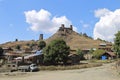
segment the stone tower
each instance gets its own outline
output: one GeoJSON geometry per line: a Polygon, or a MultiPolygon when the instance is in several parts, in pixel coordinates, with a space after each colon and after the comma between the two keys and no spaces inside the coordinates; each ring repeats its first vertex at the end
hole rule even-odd
{"type": "Polygon", "coordinates": [[[40,34],[39,39],[39,40],[43,40],[43,34],[40,34]]]}
{"type": "Polygon", "coordinates": [[[73,30],[73,26],[71,25],[70,24],[70,29],[73,30]]]}

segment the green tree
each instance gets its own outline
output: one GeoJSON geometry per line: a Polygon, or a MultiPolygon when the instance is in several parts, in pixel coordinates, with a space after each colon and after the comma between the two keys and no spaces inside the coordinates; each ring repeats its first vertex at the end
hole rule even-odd
{"type": "Polygon", "coordinates": [[[76,55],[77,53],[82,61],[84,58],[84,52],[83,54],[82,50],[78,49],[76,52],[76,55]]]}
{"type": "Polygon", "coordinates": [[[33,46],[37,45],[35,44],[37,43],[34,42],[30,43],[29,47],[31,48],[29,49],[33,49],[33,46]]]}
{"type": "Polygon", "coordinates": [[[70,52],[70,47],[66,45],[66,42],[65,41],[61,39],[56,39],[58,40],[54,40],[43,50],[44,56],[44,63],[51,65],[55,65],[61,63],[66,64],[67,60],[68,60],[68,56],[70,52]]]}
{"type": "Polygon", "coordinates": [[[85,33],[83,33],[84,38],[85,37],[87,37],[89,36],[85,33]]]}
{"type": "Polygon", "coordinates": [[[98,49],[93,52],[93,57],[97,59],[101,59],[100,58],[105,51],[106,50],[102,50],[98,49]]]}
{"type": "Polygon", "coordinates": [[[0,47],[0,56],[4,55],[3,54],[3,50],[4,51],[2,47],[0,47]]]}
{"type": "Polygon", "coordinates": [[[117,57],[119,57],[120,59],[120,31],[117,31],[119,32],[115,34],[114,45],[114,49],[117,55],[117,57]]]}
{"type": "Polygon", "coordinates": [[[44,41],[40,41],[38,42],[38,46],[41,50],[42,49],[46,46],[46,42],[44,41]]]}
{"type": "Polygon", "coordinates": [[[21,46],[20,45],[16,45],[16,47],[15,48],[19,50],[20,50],[21,46]]]}

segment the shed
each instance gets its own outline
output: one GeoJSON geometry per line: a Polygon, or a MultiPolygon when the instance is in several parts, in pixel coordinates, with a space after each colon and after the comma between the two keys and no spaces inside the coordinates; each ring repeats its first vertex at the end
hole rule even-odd
{"type": "Polygon", "coordinates": [[[104,60],[108,59],[112,59],[116,58],[116,56],[114,52],[106,52],[102,54],[101,59],[104,60]]]}
{"type": "Polygon", "coordinates": [[[80,59],[79,55],[75,54],[71,54],[67,57],[69,57],[71,64],[79,64],[80,63],[80,59]]]}

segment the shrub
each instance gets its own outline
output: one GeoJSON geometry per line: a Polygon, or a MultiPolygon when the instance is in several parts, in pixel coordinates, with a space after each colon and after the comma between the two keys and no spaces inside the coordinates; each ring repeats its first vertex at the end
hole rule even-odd
{"type": "Polygon", "coordinates": [[[100,58],[105,51],[106,50],[97,50],[93,52],[93,57],[97,59],[101,59],[100,58]]]}
{"type": "Polygon", "coordinates": [[[78,49],[76,53],[78,54],[80,59],[82,60],[85,59],[84,56],[83,52],[81,51],[83,50],[78,49]]]}
{"type": "Polygon", "coordinates": [[[38,46],[41,50],[42,49],[46,46],[46,42],[44,41],[40,41],[38,42],[38,46]]]}

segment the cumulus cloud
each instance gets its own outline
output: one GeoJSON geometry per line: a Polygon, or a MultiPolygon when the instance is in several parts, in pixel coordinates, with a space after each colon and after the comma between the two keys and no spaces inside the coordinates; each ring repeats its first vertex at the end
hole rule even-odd
{"type": "Polygon", "coordinates": [[[116,9],[115,11],[111,11],[107,9],[103,8],[105,9],[99,9],[95,11],[95,16],[99,18],[99,21],[95,24],[94,31],[93,36],[94,34],[94,39],[100,38],[101,39],[113,42],[115,36],[113,35],[116,34],[120,29],[120,9],[116,9]]]}
{"type": "Polygon", "coordinates": [[[101,9],[95,10],[95,17],[99,18],[106,15],[110,15],[108,14],[112,12],[111,11],[105,8],[101,9]]]}
{"type": "MultiPolygon", "coordinates": [[[[37,32],[40,31],[44,33],[55,33],[61,25],[61,24],[65,24],[65,26],[70,26],[72,23],[69,19],[68,20],[66,16],[62,16],[58,17],[54,16],[52,18],[52,15],[49,11],[42,9],[39,11],[34,10],[28,11],[23,12],[25,13],[26,21],[26,22],[32,26],[28,27],[33,31],[37,32]]],[[[72,28],[75,30],[77,30],[77,28],[75,27],[72,28]]]]}

